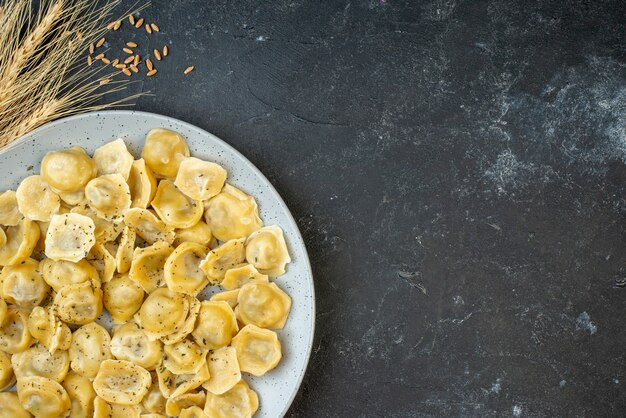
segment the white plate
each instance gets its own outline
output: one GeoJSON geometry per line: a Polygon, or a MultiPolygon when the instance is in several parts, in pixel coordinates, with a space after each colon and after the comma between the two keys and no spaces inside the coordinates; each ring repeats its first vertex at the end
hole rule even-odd
{"type": "Polygon", "coordinates": [[[246,376],[246,380],[259,395],[260,405],[256,417],[282,417],[287,411],[296,394],[304,375],[311,350],[314,331],[315,306],[312,274],[305,246],[296,224],[286,205],[270,183],[255,166],[233,148],[215,136],[190,124],[168,117],[149,113],[133,111],[104,111],[75,116],[52,122],[20,138],[7,149],[0,151],[0,191],[16,188],[22,178],[39,172],[39,163],[46,152],[76,145],[83,147],[90,153],[103,144],[118,137],[123,138],[132,153],[137,156],[143,145],[145,136],[150,129],[160,127],[172,129],[179,132],[185,136],[193,156],[216,162],[224,166],[230,175],[228,181],[255,197],[259,205],[262,219],[266,225],[277,224],[283,228],[292,259],[286,274],[275,280],[291,297],[293,302],[291,312],[285,328],[278,332],[282,344],[283,358],[278,367],[262,377],[246,376]]]}

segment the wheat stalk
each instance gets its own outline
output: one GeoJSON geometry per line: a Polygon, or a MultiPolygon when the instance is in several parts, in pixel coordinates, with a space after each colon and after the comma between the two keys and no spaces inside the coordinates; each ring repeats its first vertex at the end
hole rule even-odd
{"type": "Polygon", "coordinates": [[[86,66],[84,52],[89,44],[104,36],[113,9],[120,0],[107,1],[102,7],[92,0],[42,0],[37,12],[33,12],[31,0],[0,0],[0,149],[19,137],[52,120],[68,115],[128,104],[141,95],[133,95],[113,102],[101,103],[106,94],[123,90],[130,82],[125,79],[118,80],[119,71],[103,66],[86,66]]]}

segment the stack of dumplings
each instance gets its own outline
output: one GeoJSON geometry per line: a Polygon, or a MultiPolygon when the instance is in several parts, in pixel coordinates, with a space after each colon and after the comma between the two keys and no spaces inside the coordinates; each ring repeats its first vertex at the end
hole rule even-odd
{"type": "Polygon", "coordinates": [[[5,417],[209,418],[252,417],[259,408],[259,398],[242,377],[244,372],[260,377],[277,366],[283,354],[276,330],[284,328],[291,308],[291,299],[271,278],[283,275],[290,260],[282,229],[278,225],[263,226],[255,198],[227,183],[228,172],[218,164],[191,157],[186,141],[178,132],[155,128],[148,133],[140,160],[133,157],[121,138],[96,149],[92,157],[79,146],[47,153],[41,163],[40,174],[24,178],[17,189],[0,192],[0,416],[5,417]],[[206,286],[222,286],[207,301],[198,298],[206,286]],[[107,312],[114,326],[105,328],[105,320],[107,312]]]}

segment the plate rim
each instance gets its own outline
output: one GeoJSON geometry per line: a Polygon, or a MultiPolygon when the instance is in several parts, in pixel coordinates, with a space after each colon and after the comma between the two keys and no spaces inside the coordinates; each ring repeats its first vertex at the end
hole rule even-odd
{"type": "Polygon", "coordinates": [[[274,186],[267,178],[248,158],[227,142],[208,131],[183,120],[158,113],[134,110],[113,109],[115,110],[101,110],[82,113],[65,117],[51,121],[21,136],[0,150],[0,155],[10,150],[23,146],[31,140],[34,136],[68,122],[95,117],[102,114],[121,115],[129,116],[142,115],[147,117],[161,119],[167,122],[173,122],[183,125],[188,129],[197,131],[214,139],[240,159],[246,164],[247,168],[251,170],[267,184],[271,193],[286,212],[290,225],[295,231],[304,250],[303,262],[309,277],[309,288],[311,296],[310,329],[304,366],[302,371],[284,409],[279,416],[284,417],[292,405],[301,388],[310,360],[315,333],[316,303],[314,277],[306,245],[301,232],[289,208],[274,186]]]}

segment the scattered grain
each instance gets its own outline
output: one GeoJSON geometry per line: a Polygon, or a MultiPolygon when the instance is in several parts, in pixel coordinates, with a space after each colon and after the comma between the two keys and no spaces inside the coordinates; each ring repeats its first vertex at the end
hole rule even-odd
{"type": "Polygon", "coordinates": [[[140,60],[140,55],[135,55],[135,57],[133,63],[135,66],[139,64],[140,60]]]}
{"type": "Polygon", "coordinates": [[[102,53],[101,53],[96,56],[95,57],[96,60],[99,60],[105,57],[106,56],[102,53]]]}
{"type": "Polygon", "coordinates": [[[114,26],[113,29],[115,31],[119,30],[122,24],[122,21],[117,21],[114,26]]]}
{"type": "Polygon", "coordinates": [[[169,52],[169,49],[167,45],[166,44],[163,48],[163,57],[168,56],[169,52]]]}
{"type": "Polygon", "coordinates": [[[88,65],[92,65],[93,61],[91,57],[92,56],[87,56],[87,61],[88,65]]]}
{"type": "Polygon", "coordinates": [[[100,81],[99,84],[102,85],[108,84],[111,80],[109,79],[104,79],[100,81]]]}
{"type": "Polygon", "coordinates": [[[114,67],[118,69],[122,69],[126,68],[126,65],[125,64],[117,64],[113,66],[116,66],[114,67]]]}
{"type": "Polygon", "coordinates": [[[152,70],[154,68],[153,65],[152,61],[149,59],[146,60],[146,65],[148,69],[148,70],[152,70]]]}
{"type": "Polygon", "coordinates": [[[102,57],[102,61],[104,64],[108,64],[107,65],[111,63],[111,62],[108,58],[104,57],[103,59],[102,57]]]}
{"type": "Polygon", "coordinates": [[[122,71],[125,75],[130,76],[132,75],[131,71],[129,69],[125,68],[123,69],[122,70],[122,71]]]}
{"type": "Polygon", "coordinates": [[[186,75],[193,71],[194,70],[194,66],[190,66],[186,68],[183,73],[186,75]]]}
{"type": "Polygon", "coordinates": [[[135,23],[135,19],[133,15],[129,15],[128,18],[129,21],[131,25],[134,25],[135,23]]]}
{"type": "Polygon", "coordinates": [[[152,33],[152,29],[151,29],[150,25],[146,24],[145,27],[146,32],[150,34],[152,33]]]}
{"type": "Polygon", "coordinates": [[[147,76],[150,77],[151,77],[157,73],[157,70],[155,69],[151,69],[153,70],[148,71],[147,76]]]}
{"type": "Polygon", "coordinates": [[[124,60],[124,64],[128,64],[134,61],[134,56],[130,56],[128,57],[124,60]]]}
{"type": "Polygon", "coordinates": [[[113,66],[117,66],[115,65],[119,64],[119,58],[118,60],[117,58],[113,60],[111,64],[113,66]]]}
{"type": "Polygon", "coordinates": [[[89,49],[89,53],[92,54],[94,53],[95,49],[95,47],[93,43],[91,45],[90,43],[89,49]]]}
{"type": "Polygon", "coordinates": [[[133,48],[138,46],[138,44],[132,41],[130,41],[126,43],[127,46],[133,48]]]}
{"type": "Polygon", "coordinates": [[[154,23],[151,23],[150,25],[153,31],[158,32],[160,32],[160,28],[154,23]]]}
{"type": "Polygon", "coordinates": [[[145,19],[141,18],[135,23],[135,27],[138,28],[140,28],[143,24],[144,20],[145,19]]]}
{"type": "Polygon", "coordinates": [[[159,50],[155,49],[153,51],[154,55],[157,60],[161,60],[161,54],[159,50]]]}
{"type": "Polygon", "coordinates": [[[102,46],[105,42],[106,40],[103,36],[102,38],[98,40],[95,46],[98,48],[102,46]]]}
{"type": "Polygon", "coordinates": [[[129,68],[131,68],[129,69],[135,73],[138,73],[139,71],[138,67],[136,65],[132,64],[131,64],[129,68]]]}
{"type": "Polygon", "coordinates": [[[126,48],[123,48],[123,51],[128,54],[132,54],[135,52],[132,49],[128,48],[124,47],[126,48]]]}

